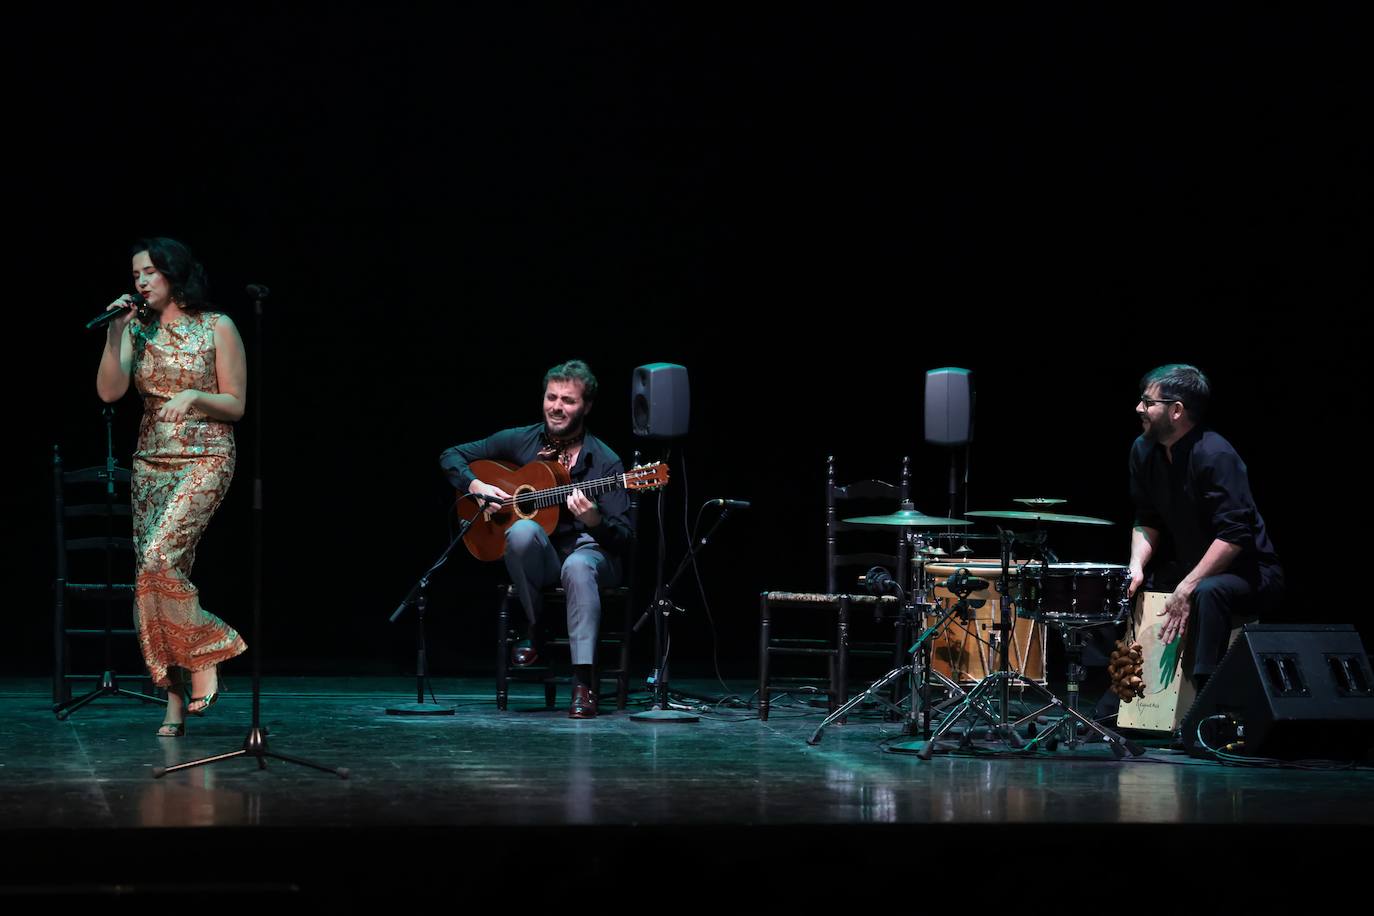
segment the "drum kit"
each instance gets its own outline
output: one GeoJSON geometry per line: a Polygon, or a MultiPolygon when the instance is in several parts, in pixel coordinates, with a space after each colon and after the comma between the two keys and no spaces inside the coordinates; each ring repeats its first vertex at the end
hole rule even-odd
{"type": "Polygon", "coordinates": [[[1124,622],[1130,615],[1128,567],[1103,563],[1061,562],[1047,549],[1047,525],[1112,526],[1106,519],[1045,511],[1066,501],[1037,497],[1014,500],[1026,509],[965,512],[965,519],[926,516],[907,502],[892,514],[844,519],[847,523],[878,528],[898,527],[911,548],[909,568],[897,573],[904,626],[919,634],[907,653],[911,661],[889,672],[827,717],[807,742],[817,744],[824,729],[866,702],[877,703],[902,718],[908,735],[921,735],[924,740],[891,745],[893,750],[914,752],[929,760],[939,741],[961,723],[967,724],[959,734],[960,746],[968,748],[979,729],[1018,752],[1057,748],[1061,741],[1072,749],[1081,744],[1080,734],[1095,734],[1119,758],[1142,755],[1143,748],[1078,712],[1084,633],[1091,628],[1124,622]],[[1067,702],[1049,691],[1045,675],[1047,634],[1053,628],[1063,640],[1067,662],[1067,702]],[[975,518],[995,520],[998,535],[964,533],[975,518]],[[998,557],[980,559],[968,543],[997,540],[998,557]],[[882,695],[888,686],[907,680],[906,698],[895,702],[882,695]],[[1012,691],[1023,706],[1017,715],[1012,714],[1012,691]],[[1028,695],[1039,707],[1026,709],[1028,695]],[[940,717],[932,732],[932,717],[940,717]]]}

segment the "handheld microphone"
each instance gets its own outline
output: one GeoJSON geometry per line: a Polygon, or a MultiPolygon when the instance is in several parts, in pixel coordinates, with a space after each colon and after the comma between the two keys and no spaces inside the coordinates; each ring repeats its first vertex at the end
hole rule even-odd
{"type": "Polygon", "coordinates": [[[123,308],[115,309],[108,309],[85,324],[85,328],[88,330],[104,326],[116,318],[121,316],[131,309],[137,309],[140,320],[144,317],[147,307],[147,301],[140,297],[132,296],[133,301],[126,302],[123,308]]]}

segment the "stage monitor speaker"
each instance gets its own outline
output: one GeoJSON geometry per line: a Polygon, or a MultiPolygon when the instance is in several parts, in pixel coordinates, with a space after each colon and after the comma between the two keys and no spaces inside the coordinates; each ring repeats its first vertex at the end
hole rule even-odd
{"type": "Polygon", "coordinates": [[[687,370],[684,366],[668,363],[652,363],[633,369],[631,406],[632,412],[632,431],[636,436],[663,439],[684,436],[688,431],[690,400],[687,370]]]}
{"type": "Polygon", "coordinates": [[[1357,630],[1350,624],[1247,624],[1184,717],[1180,727],[1183,745],[1196,756],[1207,755],[1198,738],[1198,725],[1203,722],[1202,737],[1213,749],[1241,741],[1231,752],[1245,756],[1284,759],[1360,760],[1374,750],[1374,672],[1357,630]],[[1211,716],[1227,716],[1228,720],[1206,722],[1211,716]]]}
{"type": "Polygon", "coordinates": [[[971,370],[957,368],[930,369],[926,374],[924,428],[927,443],[950,446],[961,445],[971,442],[973,437],[974,395],[971,370]]]}

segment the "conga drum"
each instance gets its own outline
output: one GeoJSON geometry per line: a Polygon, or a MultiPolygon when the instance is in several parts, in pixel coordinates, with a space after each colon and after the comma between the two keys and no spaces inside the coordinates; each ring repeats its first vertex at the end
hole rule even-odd
{"type": "MultiPolygon", "coordinates": [[[[1000,668],[1001,654],[992,637],[999,631],[992,629],[1000,614],[997,586],[1001,573],[1001,561],[996,559],[973,559],[957,563],[945,561],[925,564],[925,570],[933,585],[932,597],[946,610],[959,599],[944,587],[944,582],[960,568],[966,568],[971,576],[989,581],[989,588],[969,594],[970,601],[984,600],[983,606],[971,610],[967,625],[956,616],[948,621],[944,630],[931,640],[931,668],[963,686],[974,684],[1000,668]]],[[[1028,679],[1045,685],[1045,659],[1047,631],[1038,621],[1013,614],[1014,627],[1009,659],[1010,668],[1028,679]]],[[[1009,570],[1011,580],[1011,600],[1019,601],[1019,569],[1015,564],[1009,570]]]]}

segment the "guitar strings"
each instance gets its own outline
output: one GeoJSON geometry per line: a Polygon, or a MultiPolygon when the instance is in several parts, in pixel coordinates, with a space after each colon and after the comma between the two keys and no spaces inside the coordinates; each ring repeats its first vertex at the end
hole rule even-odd
{"type": "Polygon", "coordinates": [[[501,501],[501,507],[513,507],[518,503],[529,505],[532,501],[534,508],[544,508],[564,502],[566,497],[578,488],[586,492],[597,492],[611,488],[619,482],[626,487],[632,482],[638,479],[651,479],[656,474],[636,474],[635,471],[650,470],[652,468],[637,468],[628,472],[578,484],[559,485],[545,490],[536,491],[532,494],[513,496],[501,501]]]}

